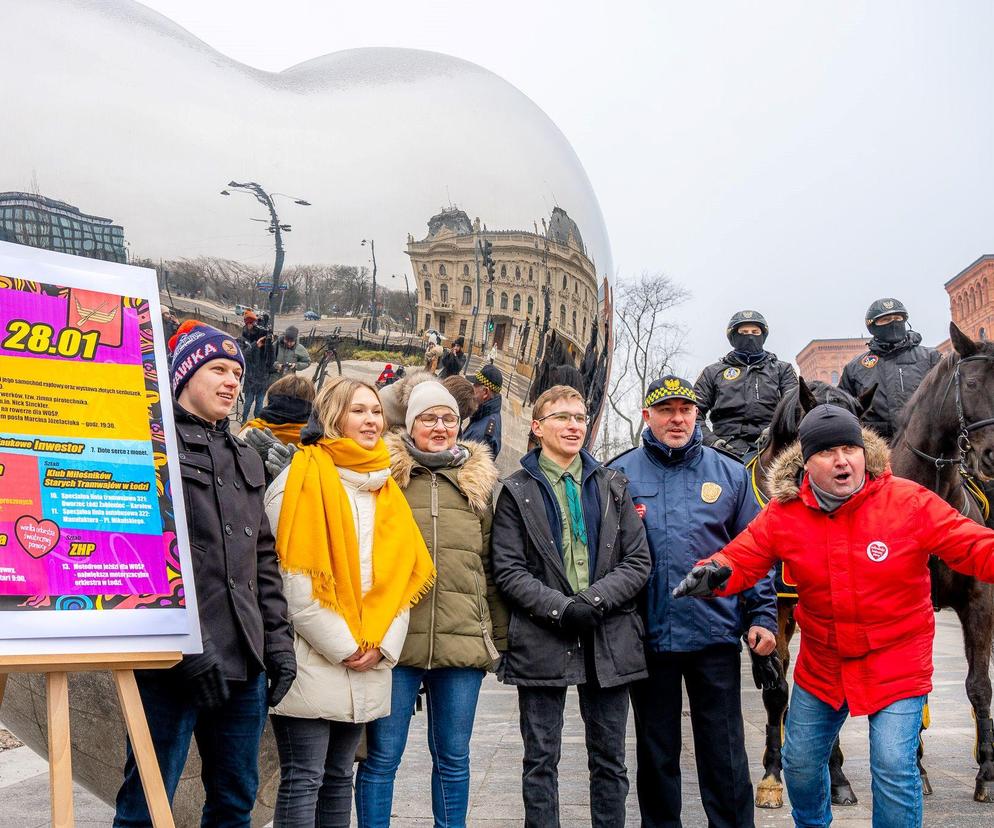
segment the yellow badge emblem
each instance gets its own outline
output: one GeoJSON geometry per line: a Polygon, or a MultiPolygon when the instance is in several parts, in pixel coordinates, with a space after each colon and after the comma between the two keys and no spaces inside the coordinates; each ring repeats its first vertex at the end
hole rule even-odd
{"type": "Polygon", "coordinates": [[[667,390],[674,391],[678,389],[680,385],[680,381],[677,379],[669,379],[664,382],[664,384],[667,390]]]}
{"type": "Polygon", "coordinates": [[[734,367],[730,367],[725,369],[723,373],[723,378],[727,380],[735,380],[740,376],[741,372],[740,368],[734,367]]]}
{"type": "Polygon", "coordinates": [[[719,484],[711,482],[706,482],[702,484],[701,491],[701,498],[706,503],[715,503],[721,495],[722,489],[719,484]]]}

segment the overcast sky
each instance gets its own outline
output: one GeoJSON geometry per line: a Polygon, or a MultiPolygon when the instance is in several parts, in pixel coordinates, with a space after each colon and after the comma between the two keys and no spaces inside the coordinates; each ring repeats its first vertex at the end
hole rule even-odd
{"type": "Polygon", "coordinates": [[[157,0],[147,3],[221,52],[254,67],[275,72],[317,56],[360,46],[400,46],[444,52],[478,63],[514,84],[548,114],[572,144],[589,175],[606,220],[616,269],[623,278],[644,270],[666,272],[694,292],[681,312],[691,330],[683,368],[692,373],[727,350],[723,327],[733,310],[752,306],[767,314],[773,331],[767,346],[789,360],[814,336],[863,336],[862,313],[873,298],[894,294],[910,305],[912,323],[931,345],[945,338],[950,309],[942,284],[982,254],[994,252],[994,107],[992,102],[994,6],[992,2],[720,2],[473,2],[386,0],[362,4],[321,1],[157,0]]]}

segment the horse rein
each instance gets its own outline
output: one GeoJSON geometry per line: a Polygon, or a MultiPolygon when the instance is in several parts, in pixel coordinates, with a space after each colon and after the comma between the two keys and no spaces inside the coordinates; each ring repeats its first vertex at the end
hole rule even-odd
{"type": "Polygon", "coordinates": [[[758,484],[758,479],[757,475],[759,470],[762,470],[765,476],[766,470],[762,465],[760,458],[762,452],[760,451],[746,464],[746,468],[750,471],[750,481],[753,493],[761,509],[765,508],[769,500],[764,496],[758,484]]]}
{"type": "Polygon", "coordinates": [[[918,449],[905,438],[907,445],[916,456],[934,465],[936,472],[935,492],[939,490],[942,468],[957,464],[964,493],[964,506],[960,511],[965,515],[969,510],[970,495],[976,501],[982,512],[985,523],[990,515],[990,503],[980,487],[974,479],[966,463],[967,457],[973,448],[969,438],[970,432],[994,425],[994,417],[967,423],[962,401],[960,368],[963,363],[974,361],[994,361],[994,355],[973,355],[958,360],[953,375],[948,382],[938,409],[942,409],[949,394],[950,388],[954,388],[954,402],[959,425],[959,432],[956,441],[958,456],[953,458],[934,457],[918,449]]]}

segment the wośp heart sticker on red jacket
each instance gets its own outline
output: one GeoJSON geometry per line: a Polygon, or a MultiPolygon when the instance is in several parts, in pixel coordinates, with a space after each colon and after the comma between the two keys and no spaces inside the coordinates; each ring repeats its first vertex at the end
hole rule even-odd
{"type": "Polygon", "coordinates": [[[26,515],[18,518],[15,524],[15,534],[20,545],[31,557],[38,559],[48,554],[58,543],[60,536],[60,530],[57,524],[47,519],[40,520],[30,516],[26,515]]]}

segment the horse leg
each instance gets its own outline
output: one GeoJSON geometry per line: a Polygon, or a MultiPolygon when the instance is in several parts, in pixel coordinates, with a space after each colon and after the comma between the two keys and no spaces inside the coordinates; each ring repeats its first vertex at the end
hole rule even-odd
{"type": "Polygon", "coordinates": [[[829,760],[829,768],[831,783],[831,799],[833,805],[848,806],[857,804],[858,800],[842,768],[844,756],[841,750],[840,738],[836,738],[829,760]]]}
{"type": "Polygon", "coordinates": [[[976,725],[976,739],[974,757],[979,766],[973,800],[980,802],[994,802],[994,723],[991,718],[992,685],[989,674],[992,640],[994,636],[994,590],[983,584],[980,596],[975,596],[957,611],[962,624],[968,665],[966,692],[972,706],[976,725]]]}
{"type": "Polygon", "coordinates": [[[795,630],[793,615],[793,601],[780,599],[778,603],[778,623],[777,650],[784,670],[777,688],[763,691],[763,702],[767,713],[766,744],[763,756],[764,775],[756,790],[756,806],[762,808],[781,808],[783,803],[782,762],[781,755],[784,723],[788,702],[789,690],[785,674],[789,663],[789,643],[795,630]]]}

